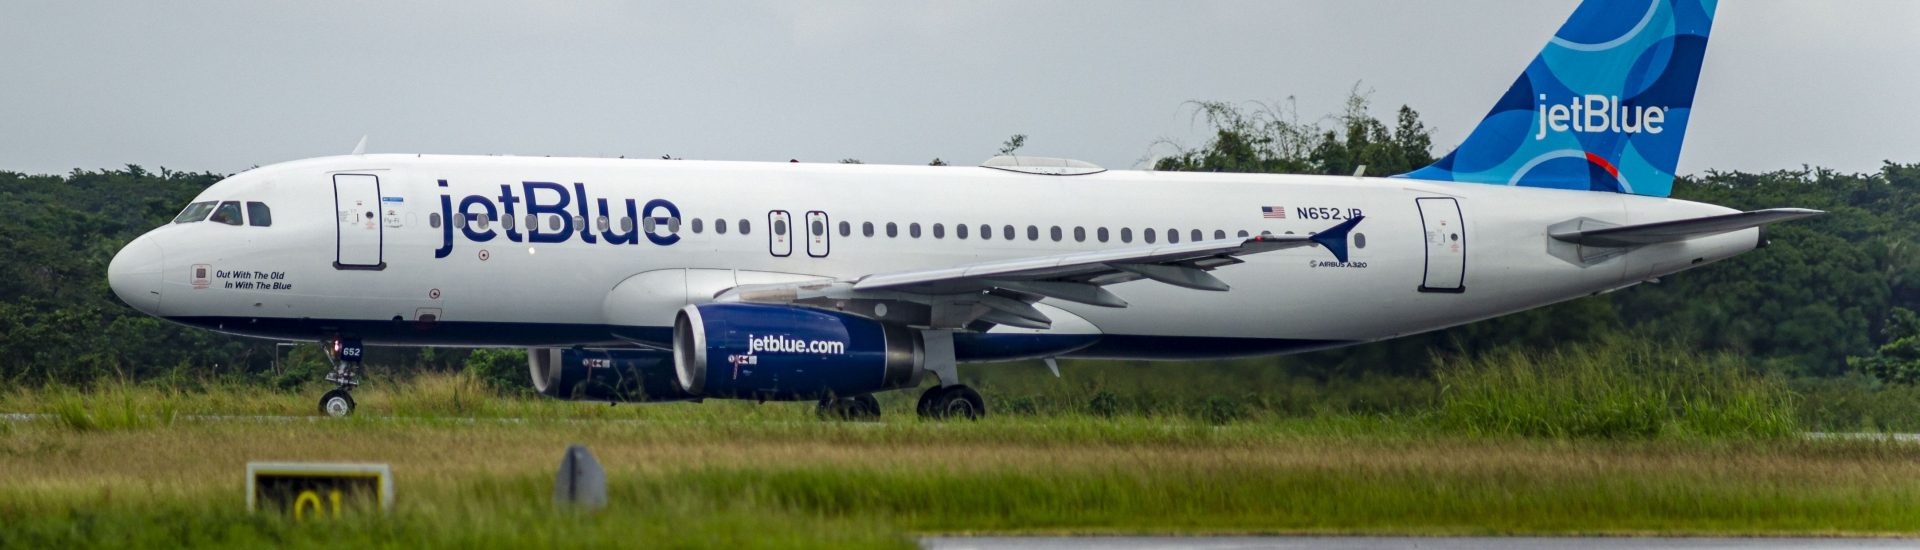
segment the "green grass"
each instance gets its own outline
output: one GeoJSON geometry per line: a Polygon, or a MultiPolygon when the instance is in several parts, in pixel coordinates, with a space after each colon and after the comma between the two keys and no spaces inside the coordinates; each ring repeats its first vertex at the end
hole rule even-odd
{"type": "Polygon", "coordinates": [[[926,423],[901,415],[881,423],[820,423],[802,412],[731,420],[700,404],[656,407],[649,419],[476,421],[447,418],[212,421],[189,417],[108,429],[78,429],[59,419],[15,423],[0,440],[0,546],[53,547],[75,544],[139,547],[284,545],[421,546],[630,545],[641,539],[666,546],[897,546],[925,533],[1238,533],[1886,535],[1920,533],[1920,446],[1876,441],[1739,438],[1549,439],[1432,433],[1425,424],[1362,416],[1241,421],[1218,427],[1197,419],[1132,416],[997,417],[974,423],[926,423]],[[394,515],[314,526],[245,513],[240,474],[248,460],[367,461],[391,464],[397,480],[394,515]],[[570,443],[587,444],[609,471],[611,504],[599,514],[578,514],[551,507],[551,475],[563,449],[570,443]]]}
{"type": "MultiPolygon", "coordinates": [[[[999,366],[977,382],[996,397],[995,414],[980,422],[927,422],[911,413],[915,391],[882,394],[883,422],[817,421],[809,403],[712,402],[617,407],[500,394],[472,375],[444,374],[372,382],[355,393],[362,407],[352,419],[318,418],[315,388],[291,392],[218,382],[189,391],[139,384],[103,383],[87,388],[16,389],[0,395],[0,411],[45,414],[34,421],[0,423],[0,547],[123,546],[464,546],[875,547],[911,545],[912,535],[935,533],[1204,533],[1920,535],[1920,444],[1799,437],[1805,400],[1777,379],[1751,374],[1736,357],[1682,353],[1656,346],[1606,342],[1543,355],[1507,354],[1444,362],[1438,380],[1301,380],[1243,365],[1246,383],[1235,385],[1233,369],[1187,375],[1205,382],[1173,386],[1161,372],[1133,363],[1069,363],[1064,381],[1025,365],[999,366]],[[392,516],[307,524],[245,512],[242,473],[247,461],[354,461],[392,464],[398,499],[392,516]],[[611,506],[585,515],[551,506],[551,477],[563,448],[586,443],[609,470],[611,506]]],[[[1869,406],[1833,407],[1833,416],[1897,413],[1896,392],[1881,392],[1869,406]]],[[[1859,388],[1814,388],[1836,396],[1859,388]]]]}
{"type": "Polygon", "coordinates": [[[1778,438],[1798,435],[1797,398],[1780,379],[1750,374],[1743,363],[1728,355],[1706,355],[1638,342],[1617,341],[1598,345],[1573,345],[1548,353],[1502,352],[1470,360],[1441,360],[1436,371],[1442,397],[1433,415],[1437,427],[1475,434],[1504,434],[1555,438],[1749,437],[1778,438]]]}

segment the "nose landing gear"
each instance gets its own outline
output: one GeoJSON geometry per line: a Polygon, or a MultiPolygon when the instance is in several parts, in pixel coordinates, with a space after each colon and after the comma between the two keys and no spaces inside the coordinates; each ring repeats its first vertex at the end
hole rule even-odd
{"type": "Polygon", "coordinates": [[[335,383],[338,387],[323,394],[319,404],[319,413],[333,417],[344,417],[350,415],[357,406],[349,392],[359,385],[356,375],[356,368],[360,363],[364,349],[358,339],[337,338],[324,342],[328,357],[335,369],[323,378],[327,381],[335,383]]]}

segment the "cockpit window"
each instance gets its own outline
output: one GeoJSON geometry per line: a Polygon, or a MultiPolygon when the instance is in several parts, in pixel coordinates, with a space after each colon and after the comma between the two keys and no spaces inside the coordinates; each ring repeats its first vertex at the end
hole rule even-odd
{"type": "Polygon", "coordinates": [[[173,223],[186,223],[203,221],[214,208],[216,203],[211,201],[205,202],[190,203],[173,221],[173,223]]]}
{"type": "Polygon", "coordinates": [[[266,204],[259,202],[246,202],[249,226],[266,227],[271,226],[272,221],[270,209],[266,204]]]}
{"type": "Polygon", "coordinates": [[[225,201],[220,203],[208,221],[222,223],[237,226],[243,224],[241,206],[238,201],[225,201]]]}

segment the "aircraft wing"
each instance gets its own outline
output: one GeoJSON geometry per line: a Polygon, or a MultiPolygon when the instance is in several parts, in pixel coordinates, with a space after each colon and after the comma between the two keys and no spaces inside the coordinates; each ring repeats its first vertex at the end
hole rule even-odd
{"type": "Polygon", "coordinates": [[[1226,291],[1230,286],[1207,272],[1243,262],[1238,256],[1313,245],[1324,246],[1338,261],[1347,261],[1347,236],[1365,217],[1358,217],[1310,235],[1263,235],[1237,239],[1225,239],[1021,258],[942,268],[871,274],[849,280],[747,285],[721,292],[716,301],[791,303],[844,309],[844,304],[864,301],[913,303],[928,306],[925,324],[937,328],[957,328],[979,321],[1030,328],[1046,328],[1051,320],[1029,304],[1047,298],[1106,307],[1124,307],[1128,304],[1102,286],[1144,279],[1197,290],[1226,291]]]}
{"type": "Polygon", "coordinates": [[[1824,211],[1796,208],[1777,208],[1706,217],[1594,229],[1574,229],[1550,230],[1550,236],[1557,240],[1587,246],[1610,247],[1628,247],[1678,241],[1758,227],[1767,224],[1821,215],[1824,211]]]}

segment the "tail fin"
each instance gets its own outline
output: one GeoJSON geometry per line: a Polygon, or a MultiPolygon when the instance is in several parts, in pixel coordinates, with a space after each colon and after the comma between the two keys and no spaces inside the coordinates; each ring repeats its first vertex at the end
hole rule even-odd
{"type": "Polygon", "coordinates": [[[1432,165],[1398,176],[1417,179],[1616,192],[1665,197],[1670,193],[1717,0],[1585,0],[1458,148],[1432,165]]]}

